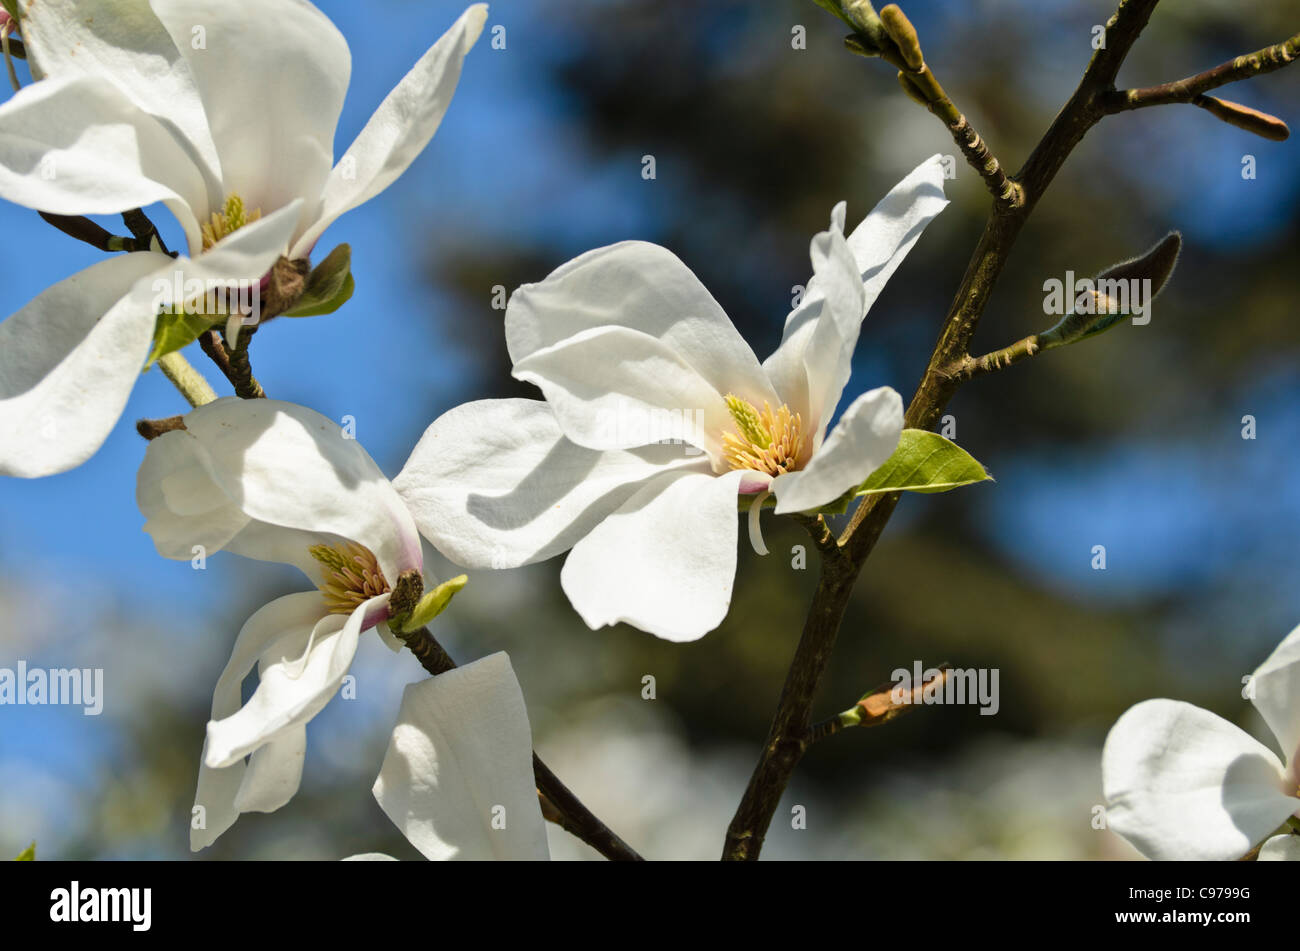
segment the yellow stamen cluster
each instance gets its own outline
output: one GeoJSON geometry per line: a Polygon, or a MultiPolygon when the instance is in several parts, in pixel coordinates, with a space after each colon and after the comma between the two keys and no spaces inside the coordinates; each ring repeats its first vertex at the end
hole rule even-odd
{"type": "Polygon", "coordinates": [[[723,455],[733,470],[748,470],[764,472],[774,476],[799,469],[804,464],[803,453],[802,421],[800,414],[792,414],[787,405],[783,404],[774,411],[766,401],[761,412],[753,404],[729,393],[724,399],[737,428],[737,433],[723,433],[723,455]]]}
{"type": "Polygon", "coordinates": [[[237,193],[231,193],[227,198],[222,211],[211,213],[210,222],[201,225],[203,251],[209,250],[219,241],[249,223],[261,218],[261,209],[256,209],[251,212],[246,212],[242,198],[237,193]]]}
{"type": "Polygon", "coordinates": [[[361,604],[373,597],[391,590],[373,553],[365,547],[352,542],[343,542],[337,545],[314,545],[307,550],[323,568],[323,581],[318,585],[330,613],[349,615],[361,604]]]}

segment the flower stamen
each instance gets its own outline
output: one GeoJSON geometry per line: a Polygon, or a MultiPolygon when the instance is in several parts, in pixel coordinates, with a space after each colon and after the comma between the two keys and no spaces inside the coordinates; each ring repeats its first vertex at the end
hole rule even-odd
{"type": "Polygon", "coordinates": [[[732,394],[726,394],[725,402],[737,427],[737,432],[722,434],[724,457],[733,470],[759,471],[775,476],[800,469],[803,464],[803,440],[801,415],[792,413],[786,404],[782,404],[774,411],[766,401],[761,412],[752,404],[732,394]]]}
{"type": "Polygon", "coordinates": [[[307,550],[323,568],[323,578],[318,587],[324,597],[329,613],[349,615],[364,602],[378,595],[389,592],[391,588],[378,564],[376,556],[368,549],[349,540],[336,545],[314,545],[307,550]]]}
{"type": "Polygon", "coordinates": [[[212,248],[216,243],[249,223],[260,219],[262,210],[256,209],[251,212],[246,212],[242,198],[236,193],[231,193],[226,199],[223,210],[211,214],[209,222],[201,225],[202,249],[206,251],[212,248]]]}

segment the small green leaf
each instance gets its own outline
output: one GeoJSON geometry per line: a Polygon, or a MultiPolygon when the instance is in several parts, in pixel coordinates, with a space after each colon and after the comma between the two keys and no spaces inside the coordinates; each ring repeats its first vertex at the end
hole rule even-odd
{"type": "Polygon", "coordinates": [[[182,307],[179,313],[168,311],[159,314],[156,324],[152,348],[145,366],[146,370],[160,358],[172,352],[179,350],[188,345],[213,326],[213,318],[204,314],[186,314],[182,307]]]}
{"type": "Polygon", "coordinates": [[[924,430],[905,429],[895,453],[856,490],[856,495],[878,494],[899,491],[930,493],[940,492],[991,479],[984,467],[964,450],[944,437],[924,430]]]}
{"type": "Polygon", "coordinates": [[[16,857],[15,861],[35,861],[36,855],[36,845],[33,841],[31,845],[16,857]]]}
{"type": "Polygon", "coordinates": [[[0,4],[16,23],[21,19],[21,13],[18,7],[17,0],[0,0],[0,4]]]}
{"type": "Polygon", "coordinates": [[[286,316],[297,317],[314,316],[332,313],[340,308],[353,294],[356,285],[350,271],[350,244],[340,244],[310,274],[302,295],[291,310],[286,311],[286,316]]]}

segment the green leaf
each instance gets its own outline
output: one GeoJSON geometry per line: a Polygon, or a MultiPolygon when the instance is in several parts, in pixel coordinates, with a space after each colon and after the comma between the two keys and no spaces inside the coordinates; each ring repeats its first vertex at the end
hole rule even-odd
{"type": "Polygon", "coordinates": [[[930,493],[940,492],[991,479],[984,467],[963,449],[940,435],[923,430],[905,429],[893,455],[856,490],[856,495],[878,494],[899,491],[930,493]]]}
{"type": "Polygon", "coordinates": [[[15,22],[20,21],[21,17],[20,11],[18,7],[17,0],[0,0],[0,3],[15,22]]]}
{"type": "Polygon", "coordinates": [[[156,322],[152,348],[145,365],[146,370],[161,357],[185,347],[213,326],[213,319],[205,314],[186,314],[182,308],[180,313],[168,311],[159,314],[156,322]]]}
{"type": "Polygon", "coordinates": [[[353,294],[356,285],[350,271],[350,244],[340,244],[310,274],[302,295],[291,310],[286,311],[286,316],[297,317],[314,316],[332,313],[340,308],[353,294]]]}
{"type": "Polygon", "coordinates": [[[36,855],[36,846],[34,841],[31,845],[16,857],[15,861],[35,861],[36,855]]]}

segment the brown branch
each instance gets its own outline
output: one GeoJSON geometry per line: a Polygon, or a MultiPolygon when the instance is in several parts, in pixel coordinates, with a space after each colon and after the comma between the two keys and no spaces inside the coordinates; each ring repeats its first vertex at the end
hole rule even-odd
{"type": "Polygon", "coordinates": [[[898,79],[905,92],[943,122],[967,162],[979,175],[999,206],[1008,211],[1023,204],[1024,198],[1020,186],[1010,178],[976,131],[945,91],[925,62],[915,30],[899,8],[892,4],[880,10],[880,18],[894,44],[880,48],[880,56],[899,69],[898,79]]]}
{"type": "Polygon", "coordinates": [[[1110,91],[1102,97],[1103,107],[1109,114],[1158,105],[1195,102],[1198,96],[1218,87],[1277,70],[1295,61],[1300,55],[1300,32],[1289,39],[1249,54],[1242,55],[1209,70],[1178,80],[1151,87],[1110,91]]]}
{"type": "MultiPolygon", "coordinates": [[[[554,822],[610,860],[621,861],[642,861],[641,856],[611,830],[582,803],[534,752],[533,757],[534,775],[541,801],[543,814],[547,819],[554,822]]],[[[455,662],[425,627],[397,634],[430,675],[436,676],[456,667],[455,662]]]]}
{"type": "MultiPolygon", "coordinates": [[[[907,427],[928,429],[935,423],[962,381],[950,369],[968,356],[969,346],[997,279],[1028,216],[1075,146],[1106,113],[1100,99],[1113,88],[1117,73],[1159,0],[1122,0],[1106,26],[1106,46],[1094,53],[1079,85],[1014,180],[1022,188],[1020,204],[995,203],[946,318],[943,329],[904,420],[907,427]]],[[[867,497],[858,507],[838,543],[848,559],[823,558],[819,582],[763,750],[727,833],[723,859],[757,860],[767,829],[794,770],[807,747],[813,700],[830,656],[858,573],[879,539],[900,498],[899,492],[867,497]]]]}

